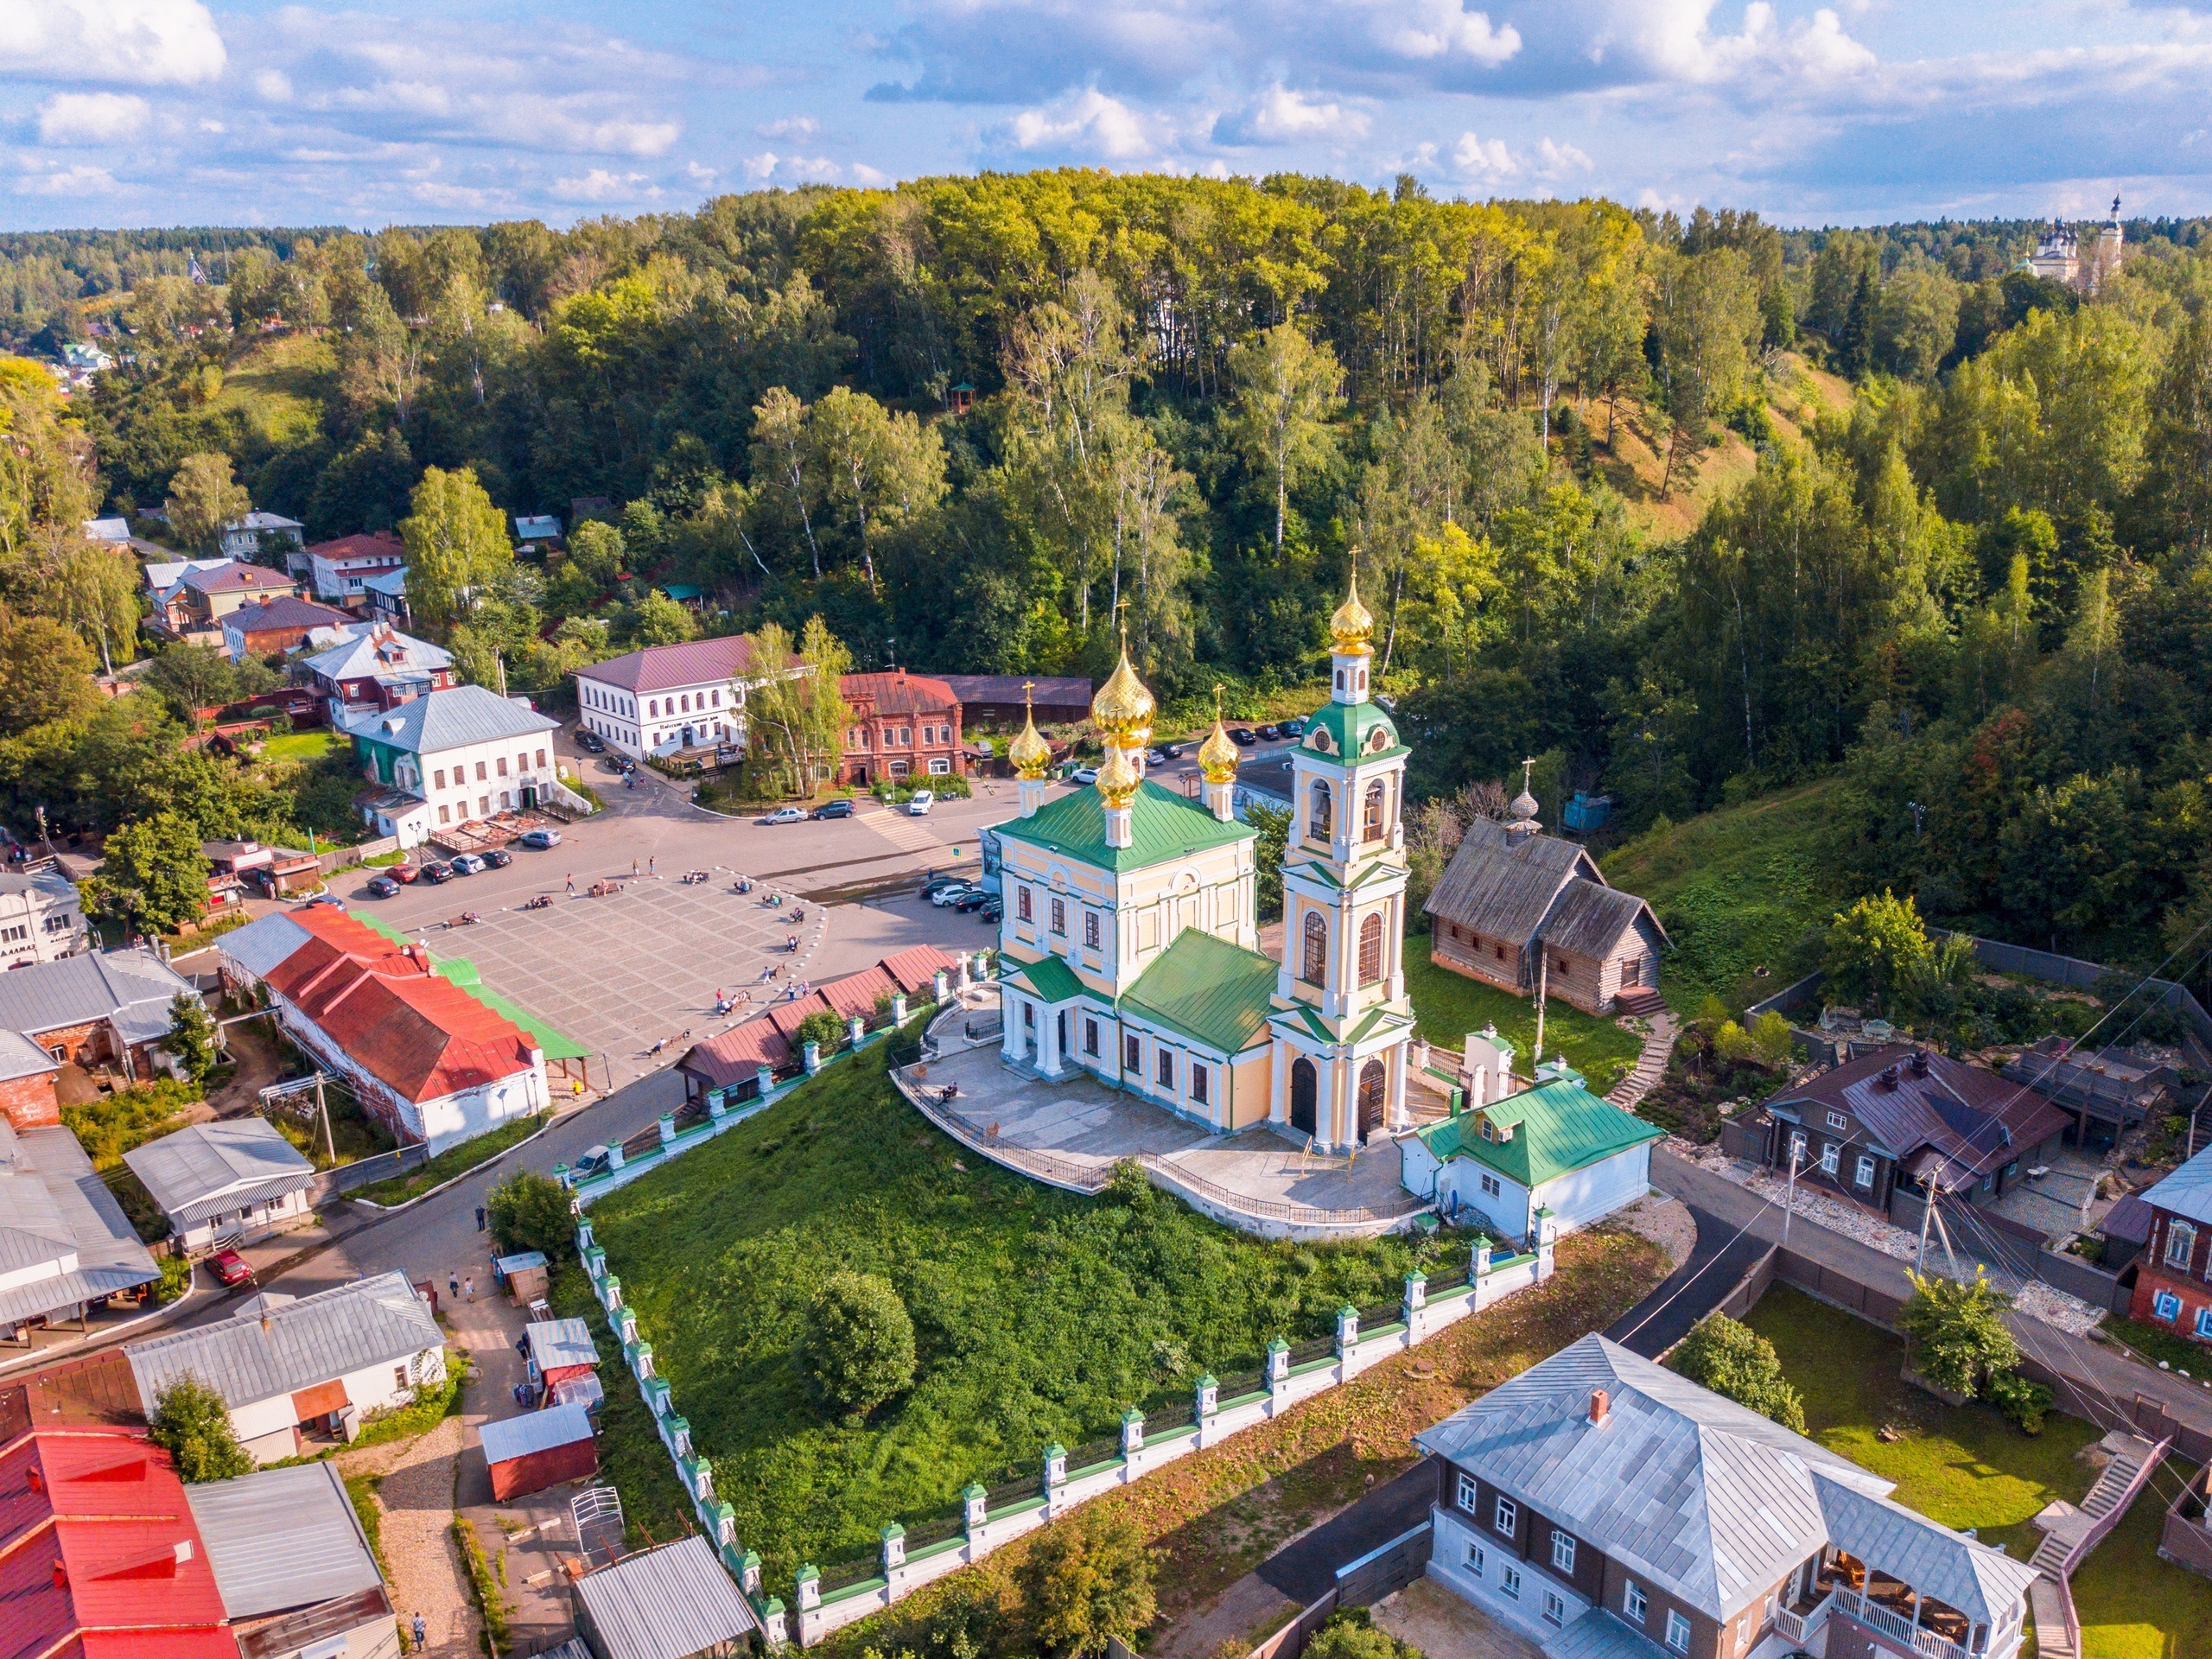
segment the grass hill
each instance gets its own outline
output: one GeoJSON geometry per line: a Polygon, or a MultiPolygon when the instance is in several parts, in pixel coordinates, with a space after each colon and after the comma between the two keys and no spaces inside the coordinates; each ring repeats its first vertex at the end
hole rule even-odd
{"type": "Polygon", "coordinates": [[[1770,995],[1818,965],[1815,936],[1842,899],[1824,871],[1822,843],[1833,794],[1841,785],[1832,778],[1706,813],[1677,825],[1663,822],[1608,855],[1601,861],[1608,880],[1651,903],[1674,946],[1662,965],[1661,988],[1670,1007],[1692,1014],[1707,995],[1719,995],[1733,1011],[1770,995]]]}

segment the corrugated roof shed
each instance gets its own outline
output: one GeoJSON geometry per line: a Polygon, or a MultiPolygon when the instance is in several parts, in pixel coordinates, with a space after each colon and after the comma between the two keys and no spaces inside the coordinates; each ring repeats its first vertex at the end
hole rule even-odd
{"type": "Polygon", "coordinates": [[[0,1117],[0,1222],[35,1236],[66,1237],[77,1259],[73,1269],[0,1288],[0,1322],[38,1316],[84,1301],[98,1300],[158,1279],[160,1271],[70,1129],[59,1126],[18,1131],[0,1117]]]}
{"type": "Polygon", "coordinates": [[[1594,1096],[1573,1082],[1557,1079],[1420,1128],[1418,1135],[1440,1161],[1459,1154],[1471,1157],[1529,1188],[1662,1136],[1661,1128],[1594,1096]],[[1511,1129],[1510,1139],[1484,1139],[1478,1127],[1484,1120],[1496,1130],[1511,1129]]]}
{"type": "Polygon", "coordinates": [[[105,953],[92,952],[22,967],[0,976],[0,1027],[32,1035],[77,1025],[111,1020],[131,1044],[156,1040],[170,1031],[170,1004],[179,993],[198,996],[196,989],[149,951],[125,950],[105,953]]]}
{"type": "Polygon", "coordinates": [[[583,1405],[555,1405],[507,1419],[487,1421],[480,1426],[480,1436],[486,1464],[498,1464],[594,1437],[588,1414],[583,1405]]]}
{"type": "Polygon", "coordinates": [[[753,1612],[706,1538],[696,1535],[632,1556],[577,1580],[575,1591],[609,1659],[683,1659],[759,1628],[753,1612]]]}
{"type": "Polygon", "coordinates": [[[234,1621],[308,1606],[381,1586],[381,1576],[334,1464],[318,1462],[189,1486],[185,1493],[212,1561],[225,1610],[234,1621]]]}
{"type": "Polygon", "coordinates": [[[588,1322],[579,1318],[532,1322],[527,1325],[524,1335],[530,1345],[531,1355],[542,1370],[572,1365],[595,1365],[600,1362],[588,1322]]]}
{"type": "Polygon", "coordinates": [[[1496,821],[1479,819],[1469,824],[1453,858],[1423,906],[1425,912],[1484,937],[1526,945],[1536,938],[1581,955],[1604,955],[1627,928],[1645,918],[1661,942],[1667,937],[1643,900],[1608,886],[1592,858],[1578,844],[1540,832],[1513,834],[1496,821]]]}
{"type": "Polygon", "coordinates": [[[395,1271],[365,1279],[265,1311],[259,1318],[234,1319],[130,1344],[125,1349],[143,1398],[150,1402],[175,1378],[192,1372],[212,1384],[232,1408],[302,1389],[379,1363],[399,1361],[442,1347],[443,1337],[429,1310],[401,1273],[395,1271]]]}
{"type": "Polygon", "coordinates": [[[314,1166],[264,1117],[253,1116],[192,1124],[124,1153],[124,1162],[142,1181],[175,1227],[182,1230],[223,1211],[264,1203],[305,1188],[314,1179],[314,1166]]]}

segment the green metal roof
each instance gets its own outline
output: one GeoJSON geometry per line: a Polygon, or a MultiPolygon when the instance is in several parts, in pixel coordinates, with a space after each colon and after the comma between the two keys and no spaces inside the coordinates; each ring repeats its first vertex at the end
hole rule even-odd
{"type": "Polygon", "coordinates": [[[1039,847],[1093,867],[1116,872],[1148,867],[1199,851],[1254,838],[1257,833],[1241,821],[1220,822],[1205,805],[1148,780],[1141,784],[1132,804],[1132,846],[1123,849],[1109,848],[1106,843],[1104,808],[1095,786],[1084,786],[1048,804],[1030,817],[1016,817],[993,827],[998,836],[1039,847]]]}
{"type": "Polygon", "coordinates": [[[503,996],[483,988],[477,966],[468,958],[450,958],[435,963],[433,971],[531,1034],[549,1060],[587,1058],[593,1052],[503,996]]]}
{"type": "Polygon", "coordinates": [[[1126,1014],[1170,1027],[1221,1053],[1234,1056],[1256,1042],[1265,1032],[1279,965],[1271,958],[1196,928],[1186,928],[1141,974],[1120,1000],[1120,1008],[1126,1014]]]}
{"type": "Polygon", "coordinates": [[[1332,701],[1311,716],[1300,744],[1336,760],[1370,760],[1398,753],[1405,748],[1388,715],[1374,702],[1341,703],[1332,701]],[[1321,751],[1313,741],[1318,731],[1328,733],[1332,747],[1321,751]],[[1382,734],[1382,742],[1376,743],[1376,733],[1382,734]]]}
{"type": "Polygon", "coordinates": [[[1663,1135],[1658,1128],[1592,1095],[1573,1083],[1550,1082],[1482,1108],[1474,1108],[1416,1132],[1440,1162],[1458,1155],[1470,1156],[1529,1189],[1663,1135]],[[1496,1128],[1512,1130],[1510,1141],[1484,1140],[1477,1126],[1484,1116],[1496,1128]]]}
{"type": "Polygon", "coordinates": [[[1085,993],[1085,988],[1073,970],[1059,957],[1049,955],[1036,962],[1026,963],[1010,971],[1006,976],[1024,982],[1037,995],[1048,1002],[1057,1003],[1085,993]]]}

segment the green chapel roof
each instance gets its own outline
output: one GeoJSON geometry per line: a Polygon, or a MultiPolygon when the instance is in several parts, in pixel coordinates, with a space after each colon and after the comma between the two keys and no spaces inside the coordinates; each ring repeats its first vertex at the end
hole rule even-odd
{"type": "Polygon", "coordinates": [[[1112,849],[1106,842],[1104,807],[1095,786],[1083,786],[1052,801],[1028,817],[1015,817],[993,827],[999,836],[1037,846],[1077,861],[1117,873],[1166,862],[1199,851],[1254,838],[1257,832],[1239,821],[1220,822],[1207,806],[1148,780],[1141,784],[1132,804],[1132,845],[1112,849]]]}
{"type": "Polygon", "coordinates": [[[1576,1084],[1562,1080],[1547,1083],[1483,1107],[1475,1107],[1416,1131],[1420,1138],[1440,1163],[1459,1154],[1471,1157],[1529,1189],[1662,1136],[1663,1130],[1592,1095],[1576,1084]],[[1503,1141],[1482,1139],[1476,1124],[1484,1116],[1497,1128],[1510,1128],[1512,1138],[1503,1141]]]}
{"type": "Polygon", "coordinates": [[[1373,702],[1342,703],[1331,701],[1312,715],[1300,741],[1303,747],[1339,762],[1371,760],[1399,753],[1406,748],[1389,715],[1373,702]],[[1326,746],[1316,739],[1325,737],[1326,746]]]}
{"type": "Polygon", "coordinates": [[[1193,927],[1185,929],[1141,975],[1119,1000],[1122,1011],[1173,1029],[1221,1053],[1233,1057],[1255,1043],[1265,1032],[1280,965],[1272,958],[1193,927]]]}

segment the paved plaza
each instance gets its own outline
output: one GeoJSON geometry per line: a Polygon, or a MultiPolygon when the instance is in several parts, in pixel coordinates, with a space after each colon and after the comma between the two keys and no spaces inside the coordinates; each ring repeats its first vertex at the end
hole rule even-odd
{"type": "Polygon", "coordinates": [[[1420,1206],[1399,1184],[1401,1157],[1395,1144],[1385,1141],[1351,1158],[1312,1155],[1300,1139],[1264,1126],[1222,1135],[1155,1105],[1133,1092],[1114,1090],[1084,1073],[1063,1082],[1049,1082],[1005,1065],[995,1043],[941,1056],[928,1065],[927,1085],[957,1084],[959,1093],[938,1109],[955,1115],[987,1140],[1094,1168],[1145,1155],[1238,1199],[1261,1205],[1294,1205],[1321,1210],[1402,1213],[1420,1206]]]}

